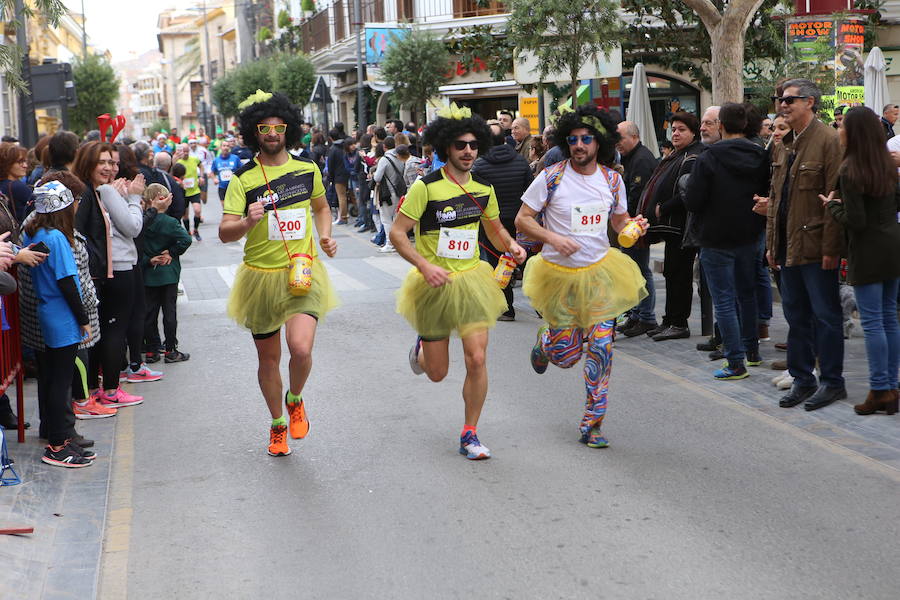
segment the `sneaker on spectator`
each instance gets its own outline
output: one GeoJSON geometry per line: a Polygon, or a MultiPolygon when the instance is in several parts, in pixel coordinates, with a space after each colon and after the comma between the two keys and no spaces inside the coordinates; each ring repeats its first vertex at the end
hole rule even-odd
{"type": "Polygon", "coordinates": [[[95,446],[95,441],[87,438],[76,432],[70,439],[70,441],[75,442],[79,447],[83,448],[87,448],[95,446]]]}
{"type": "Polygon", "coordinates": [[[83,448],[70,438],[67,442],[67,446],[71,448],[77,453],[89,460],[93,460],[98,456],[95,452],[91,450],[83,448]]]}
{"type": "Polygon", "coordinates": [[[86,458],[79,453],[67,443],[57,450],[53,450],[48,444],[40,460],[47,464],[67,468],[80,468],[90,466],[94,462],[86,458]]]}
{"type": "Polygon", "coordinates": [[[165,358],[164,363],[170,363],[181,362],[189,360],[190,354],[181,352],[176,349],[172,351],[167,351],[165,354],[165,358]]]}
{"type": "Polygon", "coordinates": [[[98,401],[105,406],[119,407],[132,406],[140,404],[144,401],[143,397],[129,394],[119,387],[112,395],[107,395],[105,391],[100,391],[98,395],[98,401]]]}
{"type": "Polygon", "coordinates": [[[163,374],[162,372],[151,370],[146,364],[142,363],[136,371],[132,371],[130,365],[126,370],[126,381],[130,383],[151,382],[157,381],[163,378],[163,374]]]}
{"type": "Polygon", "coordinates": [[[86,400],[84,404],[80,404],[77,402],[72,402],[72,407],[75,418],[81,420],[107,418],[115,416],[117,412],[116,408],[105,406],[97,402],[95,398],[91,397],[86,400]]]}
{"type": "Polygon", "coordinates": [[[160,361],[161,357],[161,352],[145,352],[145,363],[152,364],[160,361]]]}

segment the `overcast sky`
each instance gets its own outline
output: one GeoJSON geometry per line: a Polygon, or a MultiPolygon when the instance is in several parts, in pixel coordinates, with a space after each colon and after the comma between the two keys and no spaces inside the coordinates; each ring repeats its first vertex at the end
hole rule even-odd
{"type": "MultiPolygon", "coordinates": [[[[86,29],[90,43],[101,49],[109,49],[112,54],[112,61],[117,62],[139,55],[145,51],[157,48],[157,22],[158,14],[172,3],[166,1],[142,0],[122,2],[121,0],[83,0],[86,17],[86,29]]],[[[65,5],[74,12],[81,13],[82,0],[64,0],[65,5]]]]}

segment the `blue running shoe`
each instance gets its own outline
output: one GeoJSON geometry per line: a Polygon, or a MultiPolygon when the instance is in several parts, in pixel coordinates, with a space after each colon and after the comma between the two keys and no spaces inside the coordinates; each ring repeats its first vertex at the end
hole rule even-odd
{"type": "Polygon", "coordinates": [[[542,375],[547,369],[549,362],[549,360],[542,348],[542,338],[544,334],[548,329],[548,325],[542,325],[539,329],[537,335],[537,339],[531,351],[530,358],[531,365],[535,372],[542,375]]]}
{"type": "Polygon", "coordinates": [[[460,437],[460,446],[459,453],[471,460],[477,460],[488,459],[491,457],[490,450],[486,447],[482,445],[478,439],[476,434],[469,432],[460,437]]]}
{"type": "Polygon", "coordinates": [[[593,427],[588,434],[587,437],[586,445],[591,448],[606,448],[610,445],[608,441],[601,433],[600,427],[593,427]]]}
{"type": "Polygon", "coordinates": [[[737,380],[746,378],[750,375],[744,366],[736,368],[728,365],[722,367],[724,368],[718,370],[713,373],[714,378],[718,380],[737,380]]]}

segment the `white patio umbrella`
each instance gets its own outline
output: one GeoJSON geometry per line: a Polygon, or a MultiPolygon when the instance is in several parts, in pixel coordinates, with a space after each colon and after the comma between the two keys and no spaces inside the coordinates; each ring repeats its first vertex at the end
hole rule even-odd
{"type": "Polygon", "coordinates": [[[877,115],[881,115],[884,106],[890,102],[889,92],[885,73],[887,66],[882,51],[877,47],[873,47],[869,53],[864,65],[864,82],[865,106],[873,110],[877,115]]]}
{"type": "Polygon", "coordinates": [[[650,103],[648,82],[644,65],[640,62],[635,65],[631,85],[629,101],[625,119],[636,124],[640,132],[640,140],[658,159],[660,155],[650,103]]]}

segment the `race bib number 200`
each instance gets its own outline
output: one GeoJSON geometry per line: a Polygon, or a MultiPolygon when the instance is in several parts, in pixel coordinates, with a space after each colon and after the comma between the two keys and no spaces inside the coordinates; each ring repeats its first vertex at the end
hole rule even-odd
{"type": "Polygon", "coordinates": [[[474,256],[477,248],[477,240],[478,230],[446,228],[441,227],[439,234],[437,252],[437,256],[444,258],[457,259],[469,259],[474,256]]]}
{"type": "Polygon", "coordinates": [[[604,203],[592,203],[573,206],[571,210],[571,233],[590,233],[603,232],[607,230],[608,208],[604,203]]]}
{"type": "Polygon", "coordinates": [[[278,218],[273,211],[268,213],[268,239],[273,241],[290,240],[297,240],[304,239],[306,235],[306,209],[283,209],[278,211],[278,218]]]}

